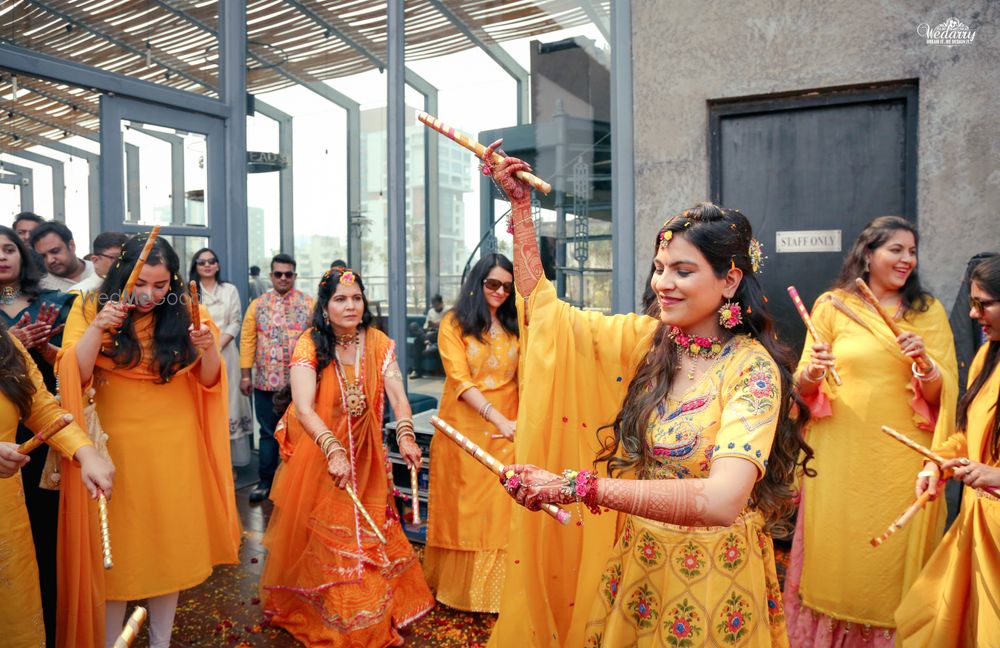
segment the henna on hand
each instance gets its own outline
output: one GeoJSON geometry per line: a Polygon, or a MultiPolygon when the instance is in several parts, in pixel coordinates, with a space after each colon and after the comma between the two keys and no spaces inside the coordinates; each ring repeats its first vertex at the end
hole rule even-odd
{"type": "Polygon", "coordinates": [[[652,520],[684,526],[707,526],[708,499],[705,493],[705,482],[701,479],[651,480],[605,479],[598,480],[598,492],[597,501],[600,506],[620,511],[652,520]]]}

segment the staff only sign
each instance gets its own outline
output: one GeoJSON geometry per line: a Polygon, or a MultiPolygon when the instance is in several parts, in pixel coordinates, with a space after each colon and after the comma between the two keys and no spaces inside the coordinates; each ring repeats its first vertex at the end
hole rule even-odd
{"type": "Polygon", "coordinates": [[[799,231],[777,231],[775,249],[777,253],[831,252],[840,252],[842,248],[841,243],[841,230],[801,230],[799,231]]]}

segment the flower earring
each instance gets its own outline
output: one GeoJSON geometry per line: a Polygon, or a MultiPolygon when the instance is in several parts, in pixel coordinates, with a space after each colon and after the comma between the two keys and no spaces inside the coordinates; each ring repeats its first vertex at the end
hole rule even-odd
{"type": "Polygon", "coordinates": [[[727,301],[719,308],[719,321],[722,326],[727,329],[732,329],[742,323],[742,313],[741,308],[738,302],[727,301]]]}

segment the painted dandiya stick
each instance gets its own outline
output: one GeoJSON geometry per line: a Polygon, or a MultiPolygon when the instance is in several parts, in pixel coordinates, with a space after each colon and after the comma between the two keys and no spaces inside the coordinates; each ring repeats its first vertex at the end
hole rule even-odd
{"type": "Polygon", "coordinates": [[[386,539],[372,517],[364,507],[362,503],[351,486],[348,485],[344,488],[353,501],[354,505],[364,518],[381,543],[384,544],[388,544],[386,539]]]}
{"type": "Polygon", "coordinates": [[[108,520],[107,501],[105,496],[102,492],[98,497],[99,517],[99,523],[101,539],[103,559],[103,567],[107,570],[113,568],[108,520]]]}
{"type": "MultiPolygon", "coordinates": [[[[863,299],[871,305],[881,317],[890,329],[896,338],[903,332],[892,318],[880,303],[878,299],[862,278],[856,278],[855,282],[863,299]]],[[[922,373],[926,373],[932,370],[932,365],[925,354],[914,359],[918,370],[922,373]]]]}
{"type": "MultiPolygon", "coordinates": [[[[442,419],[433,415],[430,419],[431,424],[449,438],[454,441],[478,461],[499,476],[503,476],[504,464],[484,450],[442,419]]],[[[541,509],[554,518],[562,524],[567,524],[571,517],[568,511],[554,504],[546,503],[541,505],[541,509]]]]}
{"type": "MultiPolygon", "coordinates": [[[[803,302],[794,286],[788,286],[787,290],[799,314],[810,334],[817,343],[824,343],[820,337],[803,302]]],[[[829,376],[835,383],[838,387],[843,384],[839,375],[834,367],[830,367],[829,376]]]]}
{"type": "Polygon", "coordinates": [[[149,234],[146,242],[127,280],[123,290],[122,300],[126,303],[131,301],[135,285],[152,249],[161,227],[157,225],[152,228],[149,234]]]}
{"type": "Polygon", "coordinates": [[[64,428],[73,421],[73,415],[69,413],[65,413],[45,426],[30,439],[24,442],[18,446],[17,451],[21,454],[28,454],[33,451],[44,443],[52,436],[64,428]]]}
{"type": "Polygon", "coordinates": [[[201,325],[199,304],[200,304],[198,293],[198,284],[194,281],[189,281],[189,295],[190,299],[189,303],[190,309],[190,313],[192,324],[194,330],[199,330],[201,325]]]}
{"type": "MultiPolygon", "coordinates": [[[[418,120],[472,152],[481,160],[486,151],[487,147],[453,127],[447,125],[435,117],[424,112],[419,112],[418,120]]],[[[526,171],[520,171],[515,174],[518,178],[545,194],[549,194],[553,188],[549,183],[526,171]]],[[[498,164],[505,158],[497,152],[492,152],[492,164],[498,164]]]]}
{"type": "Polygon", "coordinates": [[[410,470],[411,492],[413,509],[412,507],[412,521],[414,525],[420,525],[421,523],[418,492],[418,473],[416,468],[411,467],[410,470]]]}
{"type": "MultiPolygon", "coordinates": [[[[945,458],[890,427],[882,425],[880,430],[923,456],[938,465],[939,469],[947,460],[945,458]]],[[[988,486],[980,487],[983,491],[987,492],[996,497],[1000,497],[1000,489],[988,486]]],[[[949,478],[950,474],[946,475],[942,474],[942,478],[949,478]]]]}
{"type": "Polygon", "coordinates": [[[931,494],[929,490],[918,497],[914,503],[904,511],[904,513],[898,517],[880,537],[870,539],[872,546],[877,548],[889,537],[898,530],[902,528],[931,498],[931,494]]]}
{"type": "Polygon", "coordinates": [[[114,648],[130,648],[137,637],[141,628],[147,617],[147,612],[145,608],[137,606],[128,620],[121,633],[114,643],[114,648]]]}

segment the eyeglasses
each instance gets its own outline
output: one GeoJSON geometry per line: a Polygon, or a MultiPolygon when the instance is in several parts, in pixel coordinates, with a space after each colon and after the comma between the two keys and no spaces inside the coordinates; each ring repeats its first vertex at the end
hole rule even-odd
{"type": "Polygon", "coordinates": [[[969,303],[971,309],[983,313],[987,307],[988,308],[995,304],[1000,303],[1000,299],[980,299],[970,296],[969,303]]]}
{"type": "Polygon", "coordinates": [[[214,265],[218,263],[218,258],[211,258],[209,259],[201,259],[196,261],[196,265],[203,266],[214,265]]]}
{"type": "Polygon", "coordinates": [[[483,281],[484,287],[494,292],[498,292],[502,287],[507,294],[511,294],[513,292],[514,286],[513,282],[502,282],[493,278],[488,278],[483,281]]]}
{"type": "Polygon", "coordinates": [[[109,260],[113,261],[117,261],[120,257],[115,255],[110,255],[102,253],[94,253],[91,257],[102,257],[109,260]]]}
{"type": "Polygon", "coordinates": [[[286,278],[292,278],[297,274],[293,271],[272,271],[272,276],[277,279],[286,278]]]}

